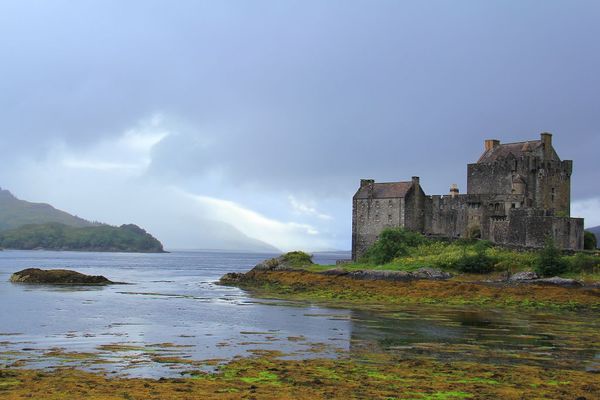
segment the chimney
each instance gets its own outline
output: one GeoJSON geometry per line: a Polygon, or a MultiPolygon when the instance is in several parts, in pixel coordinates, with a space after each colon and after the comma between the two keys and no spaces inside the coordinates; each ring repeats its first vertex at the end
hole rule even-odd
{"type": "Polygon", "coordinates": [[[541,141],[543,145],[543,147],[544,159],[549,160],[552,156],[552,134],[546,132],[542,132],[540,136],[541,136],[541,141]]]}
{"type": "Polygon", "coordinates": [[[367,186],[374,184],[375,181],[372,179],[361,179],[360,182],[360,186],[361,188],[367,186]]]}
{"type": "Polygon", "coordinates": [[[487,151],[492,149],[496,147],[500,144],[500,141],[495,139],[488,139],[486,140],[485,141],[485,150],[487,151]]]}
{"type": "Polygon", "coordinates": [[[413,176],[412,179],[412,183],[413,185],[418,186],[420,183],[420,178],[417,176],[413,176]]]}
{"type": "Polygon", "coordinates": [[[453,198],[457,197],[459,195],[459,191],[458,186],[457,184],[452,184],[450,188],[450,196],[453,198]]]}

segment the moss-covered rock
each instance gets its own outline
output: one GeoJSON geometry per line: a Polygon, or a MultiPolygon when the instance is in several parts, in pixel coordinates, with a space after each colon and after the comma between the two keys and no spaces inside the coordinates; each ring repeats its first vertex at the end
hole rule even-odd
{"type": "Polygon", "coordinates": [[[115,283],[103,276],[96,276],[86,275],[75,271],[62,269],[50,270],[44,270],[36,268],[29,268],[12,274],[10,281],[14,283],[41,284],[64,285],[103,285],[115,283]]]}

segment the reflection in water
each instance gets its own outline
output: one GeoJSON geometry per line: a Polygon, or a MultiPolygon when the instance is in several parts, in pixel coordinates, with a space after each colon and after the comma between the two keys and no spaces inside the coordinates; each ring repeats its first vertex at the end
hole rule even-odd
{"type": "Polygon", "coordinates": [[[579,369],[592,369],[598,366],[600,322],[596,315],[568,313],[520,312],[508,310],[477,310],[461,307],[410,306],[403,308],[401,312],[391,311],[376,314],[353,310],[352,318],[354,322],[351,337],[352,351],[357,354],[376,349],[399,354],[405,357],[424,356],[444,360],[487,361],[498,363],[519,363],[579,369]]]}
{"type": "MultiPolygon", "coordinates": [[[[256,299],[236,288],[219,286],[214,283],[225,272],[244,271],[271,255],[205,252],[179,252],[167,254],[123,254],[5,251],[0,253],[0,365],[27,358],[29,367],[76,364],[92,370],[100,368],[138,376],[164,376],[176,374],[187,368],[199,368],[189,360],[226,359],[239,355],[249,355],[254,349],[282,351],[292,358],[335,357],[341,352],[360,358],[375,352],[392,352],[407,358],[421,357],[466,360],[492,360],[504,363],[540,364],[580,369],[592,367],[599,348],[600,321],[597,314],[518,312],[503,310],[478,310],[472,307],[406,306],[378,312],[321,307],[308,303],[256,299]],[[7,282],[11,273],[32,266],[44,268],[68,268],[132,284],[101,287],[65,287],[14,285],[7,282]],[[70,355],[65,353],[99,353],[102,360],[70,355]],[[176,365],[164,362],[164,357],[186,361],[176,365]]],[[[334,254],[325,263],[346,256],[334,254]]]]}

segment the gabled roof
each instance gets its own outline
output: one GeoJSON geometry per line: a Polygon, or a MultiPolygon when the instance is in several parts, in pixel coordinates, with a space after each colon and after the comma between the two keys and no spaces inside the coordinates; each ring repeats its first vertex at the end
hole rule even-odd
{"type": "Polygon", "coordinates": [[[477,162],[478,163],[487,163],[492,162],[508,157],[512,154],[516,159],[527,153],[532,152],[542,147],[542,140],[534,140],[530,141],[511,143],[499,144],[494,147],[489,149],[484,152],[477,162]]]}
{"type": "Polygon", "coordinates": [[[366,199],[370,197],[379,199],[386,198],[404,198],[413,185],[412,181],[406,182],[374,183],[370,185],[366,185],[361,187],[354,196],[355,199],[366,199]]]}

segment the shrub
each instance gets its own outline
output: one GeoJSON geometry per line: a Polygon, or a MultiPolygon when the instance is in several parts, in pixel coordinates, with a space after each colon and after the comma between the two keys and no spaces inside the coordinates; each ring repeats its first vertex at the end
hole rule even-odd
{"type": "Polygon", "coordinates": [[[597,239],[594,233],[589,231],[585,231],[584,234],[584,249],[587,250],[595,250],[597,247],[597,239]]]}
{"type": "Polygon", "coordinates": [[[286,253],[282,258],[284,262],[294,266],[303,266],[313,264],[312,260],[312,256],[304,252],[300,251],[294,251],[286,253]]]}
{"type": "Polygon", "coordinates": [[[408,255],[410,249],[418,246],[422,244],[427,240],[423,235],[401,228],[386,228],[381,233],[378,239],[366,252],[364,258],[365,262],[372,263],[378,265],[386,264],[396,258],[408,255]]]}
{"type": "Polygon", "coordinates": [[[486,241],[479,241],[474,245],[475,254],[467,254],[465,245],[464,252],[461,258],[455,263],[454,267],[458,270],[465,273],[488,273],[492,271],[494,266],[495,260],[494,258],[487,255],[486,250],[492,245],[486,241]]]}
{"type": "Polygon", "coordinates": [[[568,266],[561,256],[561,250],[556,247],[554,240],[550,236],[546,240],[544,248],[540,251],[536,263],[536,271],[539,275],[546,276],[555,276],[563,273],[567,271],[568,266]]]}
{"type": "Polygon", "coordinates": [[[580,253],[578,253],[571,257],[567,257],[566,260],[568,268],[571,272],[580,272],[593,273],[595,268],[600,267],[600,257],[592,255],[580,253]]]}

